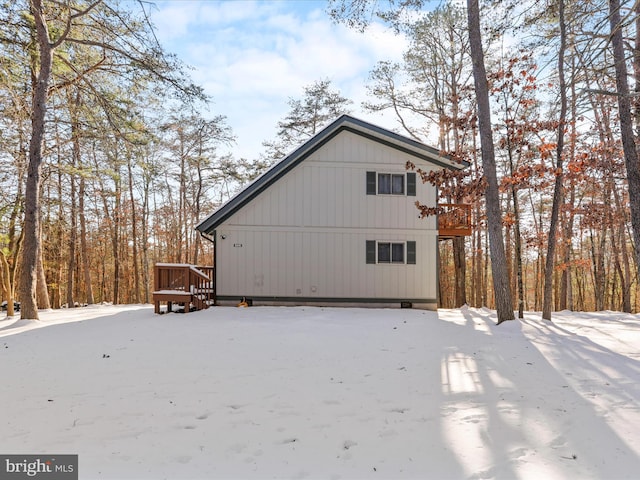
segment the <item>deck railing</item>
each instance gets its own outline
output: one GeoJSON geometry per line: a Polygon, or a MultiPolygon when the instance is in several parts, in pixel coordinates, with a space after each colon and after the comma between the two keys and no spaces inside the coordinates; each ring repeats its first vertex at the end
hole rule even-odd
{"type": "Polygon", "coordinates": [[[438,229],[440,238],[449,238],[459,236],[466,236],[471,235],[471,204],[438,204],[439,209],[438,220],[438,229]]]}
{"type": "Polygon", "coordinates": [[[160,302],[167,302],[167,312],[172,311],[173,305],[177,304],[184,308],[184,312],[205,309],[214,303],[215,295],[213,287],[213,274],[214,268],[209,266],[197,266],[186,264],[158,263],[154,269],[154,288],[153,297],[156,313],[161,313],[160,302]]]}

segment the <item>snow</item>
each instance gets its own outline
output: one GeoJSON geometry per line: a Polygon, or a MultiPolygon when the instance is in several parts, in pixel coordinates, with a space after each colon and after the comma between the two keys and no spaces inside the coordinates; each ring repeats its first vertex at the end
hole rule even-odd
{"type": "Polygon", "coordinates": [[[152,306],[98,306],[42,312],[40,322],[0,318],[0,376],[3,386],[0,396],[0,454],[78,454],[81,479],[447,479],[637,479],[640,471],[640,316],[613,312],[584,313],[558,312],[550,324],[532,312],[523,320],[497,325],[494,311],[468,308],[435,312],[406,309],[361,309],[305,307],[215,307],[198,313],[154,315],[152,306]]]}
{"type": "Polygon", "coordinates": [[[182,290],[175,290],[168,289],[164,290],[160,290],[153,292],[157,294],[172,295],[179,295],[190,296],[191,294],[190,292],[182,290]]]}

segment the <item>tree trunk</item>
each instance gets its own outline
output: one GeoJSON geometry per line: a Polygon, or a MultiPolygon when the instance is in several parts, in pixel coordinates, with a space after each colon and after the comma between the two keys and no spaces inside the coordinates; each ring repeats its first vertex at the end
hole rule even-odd
{"type": "Polygon", "coordinates": [[[441,247],[441,243],[438,239],[436,242],[436,263],[438,267],[438,276],[441,280],[437,282],[438,284],[438,297],[437,301],[438,307],[443,308],[444,294],[443,287],[443,283],[441,278],[442,272],[441,247]]]}
{"type": "Polygon", "coordinates": [[[483,306],[483,276],[482,272],[483,258],[483,251],[480,223],[479,205],[476,208],[476,219],[478,219],[476,223],[476,233],[475,255],[476,261],[474,278],[475,302],[474,306],[479,307],[483,306]]]}
{"type": "MultiPolygon", "coordinates": [[[[626,221],[611,221],[611,229],[612,247],[616,243],[620,245],[619,249],[614,249],[616,263],[618,260],[618,250],[622,258],[622,262],[621,266],[615,265],[618,269],[621,280],[622,296],[622,311],[629,313],[632,311],[631,302],[631,288],[632,278],[629,257],[627,250],[626,237],[625,231],[626,221]]],[[[624,212],[624,208],[618,190],[615,186],[611,189],[614,199],[614,204],[618,212],[624,212]]],[[[620,213],[624,218],[626,215],[620,213]]]]}
{"type": "Polygon", "coordinates": [[[630,92],[628,84],[626,61],[623,42],[623,27],[621,21],[619,0],[609,0],[611,38],[615,67],[619,122],[627,175],[629,197],[636,259],[636,268],[640,276],[640,167],[636,148],[631,111],[630,92]]]}
{"type": "MultiPolygon", "coordinates": [[[[512,182],[510,190],[513,208],[514,222],[514,229],[515,269],[515,279],[516,303],[518,307],[518,318],[524,318],[524,289],[523,278],[522,255],[522,245],[520,225],[520,210],[517,186],[512,182]]],[[[511,141],[511,134],[507,132],[508,146],[509,170],[512,179],[515,174],[515,170],[513,158],[513,153],[514,147],[511,141]]],[[[511,270],[508,274],[512,275],[511,270]]]]}
{"type": "Polygon", "coordinates": [[[574,310],[572,288],[572,279],[571,275],[572,269],[571,263],[572,259],[572,243],[574,219],[575,217],[572,211],[575,201],[575,187],[572,183],[570,187],[568,197],[568,207],[569,211],[566,215],[564,229],[563,238],[564,242],[563,261],[564,268],[562,273],[560,297],[560,310],[574,310]]]}
{"type": "Polygon", "coordinates": [[[137,304],[140,303],[140,283],[139,264],[137,244],[138,240],[137,229],[137,219],[133,186],[133,174],[131,158],[128,158],[129,190],[131,206],[132,236],[132,257],[134,273],[134,283],[133,302],[137,304]]]}
{"type": "Polygon", "coordinates": [[[115,200],[113,214],[112,246],[113,254],[113,262],[114,266],[113,275],[113,304],[120,304],[120,239],[121,217],[121,180],[119,166],[115,166],[114,183],[114,190],[115,200]]]}
{"type": "Polygon", "coordinates": [[[43,257],[43,253],[42,248],[38,249],[37,271],[36,294],[36,300],[38,308],[46,310],[50,309],[51,307],[47,285],[46,276],[44,266],[43,257]]]}
{"type": "Polygon", "coordinates": [[[567,101],[564,71],[564,58],[566,46],[566,28],[564,14],[564,0],[559,0],[559,13],[560,43],[558,61],[558,69],[560,96],[560,113],[557,131],[556,164],[555,179],[552,208],[549,229],[545,269],[542,319],[551,320],[551,316],[553,293],[553,276],[556,257],[555,253],[559,214],[563,193],[563,165],[564,131],[566,123],[567,101]]]}
{"type": "Polygon", "coordinates": [[[515,240],[516,281],[518,313],[518,318],[524,318],[524,291],[523,276],[522,253],[522,246],[520,226],[520,213],[516,187],[512,187],[514,214],[514,224],[515,230],[514,232],[515,240]]]}
{"type": "Polygon", "coordinates": [[[150,267],[149,260],[148,224],[150,215],[150,203],[149,194],[151,179],[145,170],[143,175],[144,179],[142,213],[142,266],[144,290],[144,302],[149,303],[151,298],[150,293],[150,284],[149,271],[150,267]]]}
{"type": "Polygon", "coordinates": [[[478,106],[478,118],[482,155],[482,162],[485,179],[487,184],[486,193],[486,202],[494,293],[497,315],[499,324],[505,321],[515,319],[511,301],[512,296],[506,269],[506,259],[502,231],[502,221],[492,131],[487,79],[482,44],[478,0],[467,0],[468,23],[475,89],[478,106]]]}
{"type": "Polygon", "coordinates": [[[15,315],[14,305],[13,290],[10,277],[10,269],[4,252],[0,249],[0,284],[2,293],[2,297],[6,299],[7,303],[7,318],[15,315]]]}
{"type": "Polygon", "coordinates": [[[89,255],[87,241],[87,234],[85,212],[85,205],[84,201],[85,197],[85,184],[84,173],[81,173],[79,184],[79,210],[80,232],[80,240],[81,252],[82,266],[84,274],[84,279],[87,304],[91,305],[95,303],[94,298],[91,279],[91,270],[89,260],[89,255]]]}
{"type": "Polygon", "coordinates": [[[604,255],[604,251],[606,240],[606,226],[603,226],[603,230],[599,232],[600,237],[595,236],[592,227],[590,230],[591,255],[593,272],[592,276],[594,287],[594,308],[596,311],[600,311],[604,310],[606,282],[606,277],[604,255]]]}
{"type": "MultiPolygon", "coordinates": [[[[575,215],[573,210],[575,203],[576,189],[575,182],[572,178],[569,185],[568,194],[565,190],[564,199],[566,206],[563,225],[563,240],[564,246],[563,255],[563,263],[564,267],[561,280],[560,306],[560,310],[574,310],[572,279],[572,272],[573,246],[572,242],[573,236],[573,230],[575,215]]],[[[577,116],[577,106],[576,83],[572,78],[570,83],[571,95],[571,119],[575,120],[577,116]]],[[[576,159],[576,142],[573,140],[569,144],[569,161],[572,162],[576,159]]],[[[571,140],[576,138],[577,133],[576,121],[571,121],[571,140]]],[[[576,56],[571,54],[571,70],[575,72],[576,64],[576,56]]]]}
{"type": "Polygon", "coordinates": [[[24,239],[23,243],[20,281],[21,319],[29,319],[38,320],[38,306],[36,296],[38,273],[40,242],[40,221],[39,217],[40,201],[40,171],[42,159],[42,145],[44,134],[48,87],[51,74],[53,52],[45,19],[41,0],[31,0],[30,5],[35,24],[38,46],[39,70],[36,76],[34,88],[31,118],[32,129],[29,147],[29,159],[25,192],[24,239]]]}
{"type": "Polygon", "coordinates": [[[459,308],[467,303],[466,292],[466,265],[465,242],[465,237],[453,237],[453,251],[455,274],[455,308],[459,308]]]}
{"type": "Polygon", "coordinates": [[[77,94],[75,101],[75,105],[70,106],[72,145],[70,182],[70,209],[69,242],[69,254],[67,268],[67,279],[66,302],[69,309],[75,306],[74,296],[76,261],[77,220],[76,189],[76,169],[79,164],[80,152],[79,128],[78,123],[77,116],[73,110],[79,103],[79,94],[77,94]]]}

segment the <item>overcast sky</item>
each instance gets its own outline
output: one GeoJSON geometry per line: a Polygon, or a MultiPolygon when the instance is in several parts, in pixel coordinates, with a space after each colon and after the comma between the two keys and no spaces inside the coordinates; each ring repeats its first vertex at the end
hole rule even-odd
{"type": "Polygon", "coordinates": [[[290,97],[302,99],[304,87],[320,79],[329,78],[342,95],[353,100],[353,115],[384,127],[396,128],[393,118],[362,112],[360,104],[366,97],[366,84],[370,70],[380,60],[400,59],[407,43],[402,37],[380,25],[374,25],[363,34],[342,25],[335,25],[326,12],[326,2],[315,0],[267,0],[261,1],[239,0],[158,0],[148,8],[160,42],[167,51],[175,54],[184,62],[193,67],[192,78],[215,100],[210,114],[224,114],[238,139],[234,149],[235,156],[253,159],[259,156],[262,141],[274,139],[277,122],[290,110],[286,102],[290,97]]]}

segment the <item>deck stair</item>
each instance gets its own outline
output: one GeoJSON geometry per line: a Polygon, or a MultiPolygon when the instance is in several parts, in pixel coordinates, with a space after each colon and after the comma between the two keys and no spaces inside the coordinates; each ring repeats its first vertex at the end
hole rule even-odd
{"type": "Polygon", "coordinates": [[[153,300],[156,313],[164,313],[160,303],[166,303],[166,312],[172,312],[177,305],[177,311],[189,312],[205,309],[215,303],[215,293],[213,287],[213,267],[171,263],[157,263],[154,268],[154,285],[153,300]]]}

